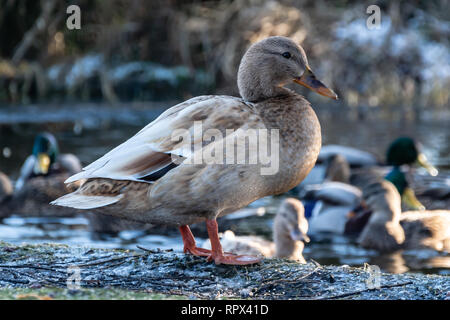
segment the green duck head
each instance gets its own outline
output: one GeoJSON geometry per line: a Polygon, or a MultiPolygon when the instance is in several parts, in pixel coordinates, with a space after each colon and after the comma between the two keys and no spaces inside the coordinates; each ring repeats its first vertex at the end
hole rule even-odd
{"type": "Polygon", "coordinates": [[[49,171],[52,164],[55,163],[59,152],[56,138],[50,133],[45,132],[37,135],[34,141],[32,154],[36,157],[37,161],[34,167],[34,173],[46,175],[49,171]]]}
{"type": "Polygon", "coordinates": [[[407,165],[411,165],[416,163],[423,167],[428,171],[430,175],[435,176],[438,174],[437,169],[430,164],[424,154],[420,152],[420,146],[412,138],[408,137],[400,137],[393,141],[388,148],[386,154],[386,161],[388,165],[396,166],[407,165]]]}

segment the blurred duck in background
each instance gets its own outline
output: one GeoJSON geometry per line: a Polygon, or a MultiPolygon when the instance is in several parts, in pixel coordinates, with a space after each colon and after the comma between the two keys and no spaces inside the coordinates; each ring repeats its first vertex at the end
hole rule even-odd
{"type": "Polygon", "coordinates": [[[362,247],[369,249],[374,249],[383,252],[390,252],[402,249],[406,249],[429,248],[440,251],[450,251],[450,210],[439,210],[417,211],[402,212],[401,207],[401,198],[397,188],[390,182],[385,180],[369,185],[364,191],[363,196],[365,201],[372,211],[371,217],[361,234],[358,241],[362,247]]]}
{"type": "Polygon", "coordinates": [[[56,138],[48,132],[37,134],[35,138],[31,155],[28,156],[22,166],[19,177],[15,184],[13,197],[9,204],[11,212],[26,216],[65,216],[75,214],[75,210],[56,210],[53,206],[49,205],[50,202],[70,191],[77,186],[70,186],[68,189],[64,183],[67,178],[76,173],[81,171],[82,167],[78,158],[72,154],[60,154],[58,144],[56,138]]]}
{"type": "Polygon", "coordinates": [[[353,210],[360,205],[362,198],[362,193],[360,189],[349,184],[332,181],[328,181],[320,184],[306,186],[300,194],[301,199],[305,202],[305,206],[307,210],[307,216],[309,219],[309,230],[310,234],[321,232],[326,232],[338,234],[344,234],[349,214],[353,210]]]}
{"type": "Polygon", "coordinates": [[[434,177],[438,174],[438,170],[431,165],[424,154],[420,152],[421,147],[416,141],[409,137],[399,137],[390,144],[386,152],[386,165],[393,167],[388,173],[383,175],[383,168],[375,167],[371,167],[367,169],[355,170],[351,174],[350,183],[359,187],[369,184],[381,177],[394,184],[401,196],[404,204],[409,208],[415,210],[424,210],[425,208],[417,198],[414,191],[410,186],[410,176],[412,175],[411,168],[416,164],[425,168],[430,175],[434,177]]]}
{"type": "Polygon", "coordinates": [[[392,142],[387,151],[386,156],[387,165],[393,166],[392,170],[384,178],[394,184],[402,198],[402,200],[409,208],[416,210],[424,210],[425,208],[416,197],[414,192],[410,185],[410,183],[407,178],[408,172],[412,165],[417,164],[426,169],[431,176],[437,176],[438,170],[431,165],[424,154],[420,152],[420,145],[412,139],[408,137],[401,137],[392,142]],[[402,170],[402,166],[407,166],[406,170],[402,170]]]}
{"type": "Polygon", "coordinates": [[[1,172],[0,173],[0,204],[10,198],[13,192],[13,186],[8,176],[1,172]]]}
{"type": "Polygon", "coordinates": [[[72,154],[59,154],[59,148],[56,138],[51,133],[45,132],[37,135],[34,141],[32,153],[27,158],[22,166],[20,176],[16,183],[15,188],[17,192],[22,189],[28,181],[34,177],[42,177],[53,178],[60,174],[72,175],[81,171],[82,167],[78,158],[72,154]]]}
{"type": "Polygon", "coordinates": [[[381,162],[371,153],[354,148],[340,145],[323,145],[320,151],[316,164],[302,183],[296,187],[296,191],[301,191],[302,188],[310,184],[319,184],[328,181],[334,181],[346,183],[349,183],[351,174],[351,168],[371,167],[381,165],[381,162]]]}
{"type": "Polygon", "coordinates": [[[13,191],[13,185],[8,177],[8,176],[1,172],[0,173],[0,220],[4,217],[8,216],[9,212],[8,207],[8,203],[12,197],[13,191]]]}
{"type": "MultiPolygon", "coordinates": [[[[437,175],[437,170],[429,164],[424,154],[419,152],[419,147],[413,139],[405,137],[401,137],[392,142],[386,153],[386,164],[393,167],[386,175],[385,168],[381,167],[375,157],[366,152],[352,148],[334,145],[322,147],[321,156],[324,174],[323,183],[306,185],[299,192],[299,197],[305,201],[306,215],[309,219],[310,233],[323,232],[329,232],[339,234],[353,234],[361,232],[368,220],[371,212],[364,203],[361,190],[372,183],[385,179],[393,183],[401,195],[406,207],[415,210],[424,210],[425,208],[417,198],[407,179],[408,170],[412,164],[417,163],[426,169],[433,176],[437,175]]],[[[441,196],[443,190],[438,190],[441,196]]]]}
{"type": "MultiPolygon", "coordinates": [[[[301,263],[306,263],[302,254],[304,247],[304,243],[311,241],[307,235],[308,227],[308,222],[304,215],[304,208],[302,202],[294,198],[288,198],[283,201],[278,210],[274,220],[273,229],[273,235],[274,243],[257,236],[236,236],[231,230],[227,230],[223,235],[221,239],[223,250],[235,254],[247,254],[268,257],[286,258],[301,263]]],[[[207,240],[202,247],[209,249],[211,244],[207,240]]]]}

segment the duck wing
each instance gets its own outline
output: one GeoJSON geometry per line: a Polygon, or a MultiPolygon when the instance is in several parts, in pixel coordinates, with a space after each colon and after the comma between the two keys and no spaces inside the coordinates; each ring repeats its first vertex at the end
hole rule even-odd
{"type": "Polygon", "coordinates": [[[196,152],[207,146],[211,141],[204,141],[202,134],[196,134],[199,129],[204,132],[210,129],[219,130],[226,137],[227,129],[254,128],[263,126],[262,121],[252,105],[237,97],[225,96],[199,96],[174,106],[163,113],[155,120],[149,124],[132,137],[83,169],[80,173],[73,175],[65,183],[73,182],[81,179],[98,178],[106,178],[120,180],[128,180],[152,183],[196,152]],[[191,141],[187,145],[182,136],[187,133],[190,135],[191,141]]]}

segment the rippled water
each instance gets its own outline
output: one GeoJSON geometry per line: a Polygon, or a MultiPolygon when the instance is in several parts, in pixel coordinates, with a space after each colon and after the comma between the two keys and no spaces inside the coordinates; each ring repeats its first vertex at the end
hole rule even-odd
{"type": "MultiPolygon", "coordinates": [[[[29,119],[28,124],[18,123],[11,125],[0,124],[0,169],[14,179],[18,176],[22,162],[31,149],[34,134],[45,129],[54,132],[59,140],[61,152],[70,152],[76,154],[84,164],[90,163],[131,136],[160,112],[146,112],[129,117],[126,124],[114,120],[101,122],[82,119],[64,121],[32,123],[34,119],[29,119]]],[[[328,114],[318,115],[322,124],[323,144],[342,144],[373,152],[382,160],[388,143],[400,135],[411,135],[422,143],[423,150],[431,162],[442,171],[450,171],[450,130],[447,122],[441,121],[412,123],[404,122],[379,121],[375,120],[362,122],[350,120],[342,116],[338,117],[328,114]]],[[[182,237],[151,234],[139,231],[123,231],[116,237],[109,237],[94,240],[88,230],[88,221],[85,217],[67,218],[20,217],[14,216],[5,219],[0,225],[0,240],[16,243],[27,242],[56,242],[70,244],[81,244],[94,247],[125,248],[136,249],[136,245],[152,248],[172,248],[176,250],[182,250],[182,237]]],[[[360,266],[366,263],[379,265],[383,270],[393,272],[418,271],[417,272],[450,274],[450,256],[429,250],[416,250],[381,256],[377,253],[359,248],[351,238],[326,235],[317,235],[312,237],[312,242],[306,246],[304,253],[305,259],[313,259],[323,264],[344,264],[360,266]]],[[[268,197],[252,206],[274,206],[280,200],[268,197]]],[[[271,215],[267,221],[270,225],[271,215]]]]}

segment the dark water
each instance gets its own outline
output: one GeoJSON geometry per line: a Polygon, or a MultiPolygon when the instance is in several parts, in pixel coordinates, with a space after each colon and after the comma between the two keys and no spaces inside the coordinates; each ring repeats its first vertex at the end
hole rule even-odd
{"type": "MultiPolygon", "coordinates": [[[[81,115],[75,110],[68,109],[61,113],[69,117],[58,118],[57,114],[62,110],[47,114],[51,121],[46,121],[46,116],[41,114],[38,122],[32,115],[19,114],[21,119],[13,118],[8,125],[5,114],[0,113],[0,169],[13,179],[17,178],[21,164],[31,149],[34,135],[40,131],[47,130],[53,132],[57,136],[62,153],[70,152],[76,154],[84,164],[88,164],[133,135],[158,114],[162,110],[139,110],[134,113],[121,113],[120,109],[102,116],[102,109],[81,115]]],[[[340,114],[323,113],[319,115],[322,127],[323,144],[341,144],[372,152],[382,159],[387,145],[395,138],[401,135],[412,136],[422,143],[424,152],[432,164],[445,173],[450,170],[450,127],[448,121],[426,121],[415,123],[384,120],[354,121],[340,114]]],[[[80,244],[96,247],[109,247],[136,248],[136,243],[150,248],[154,247],[182,249],[181,238],[150,234],[137,231],[122,231],[119,236],[101,240],[93,240],[87,229],[88,222],[84,217],[72,218],[26,218],[14,216],[4,220],[0,227],[0,240],[17,243],[26,242],[57,242],[71,244],[80,244]]],[[[450,274],[450,255],[427,250],[416,250],[381,256],[377,253],[359,248],[353,239],[338,236],[318,235],[306,246],[304,254],[306,259],[313,259],[323,264],[346,264],[354,266],[360,266],[366,263],[379,265],[383,270],[394,272],[414,271],[432,273],[450,274]]],[[[258,202],[252,206],[274,206],[278,200],[267,198],[258,202]]]]}

